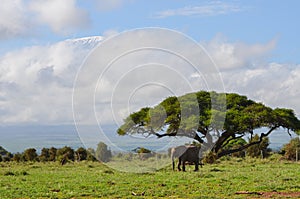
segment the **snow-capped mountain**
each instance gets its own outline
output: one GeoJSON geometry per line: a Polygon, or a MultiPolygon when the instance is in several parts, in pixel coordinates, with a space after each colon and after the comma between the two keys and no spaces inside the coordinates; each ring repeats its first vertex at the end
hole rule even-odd
{"type": "Polygon", "coordinates": [[[69,123],[73,120],[71,104],[73,84],[81,65],[90,52],[104,39],[100,36],[91,36],[82,38],[70,39],[50,44],[51,45],[30,46],[8,53],[0,57],[0,101],[1,107],[0,124],[21,123],[62,123],[69,123]],[[52,108],[48,110],[45,108],[50,105],[52,108]]]}
{"type": "Polygon", "coordinates": [[[99,36],[89,36],[91,37],[86,37],[71,39],[65,40],[65,42],[70,43],[81,48],[84,48],[91,49],[95,47],[100,43],[101,43],[102,40],[103,42],[103,37],[99,36]]]}

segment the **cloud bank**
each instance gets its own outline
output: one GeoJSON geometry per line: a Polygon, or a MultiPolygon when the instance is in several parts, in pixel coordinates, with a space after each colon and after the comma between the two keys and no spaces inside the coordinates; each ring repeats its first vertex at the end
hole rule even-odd
{"type": "Polygon", "coordinates": [[[89,23],[88,13],[84,10],[80,8],[76,5],[76,0],[63,0],[65,1],[57,0],[36,0],[30,2],[29,6],[29,10],[33,12],[36,16],[37,20],[40,24],[46,24],[56,33],[63,34],[67,34],[75,30],[79,29],[83,29],[87,27],[89,23]]]}
{"type": "MultiPolygon", "coordinates": [[[[92,26],[92,20],[89,12],[91,11],[78,0],[4,0],[1,1],[0,14],[0,40],[11,39],[15,38],[35,36],[38,31],[44,31],[45,27],[47,31],[51,31],[53,33],[65,36],[78,32],[80,30],[85,30],[92,26]]],[[[104,12],[113,10],[119,8],[125,4],[134,1],[132,0],[89,0],[85,3],[92,8],[96,8],[97,11],[104,12]]]]}
{"type": "Polygon", "coordinates": [[[77,30],[83,29],[87,28],[90,24],[90,20],[87,11],[79,7],[76,0],[31,0],[27,1],[19,0],[1,0],[0,15],[0,39],[6,39],[25,36],[34,35],[37,30],[41,27],[45,26],[55,33],[64,35],[72,33],[77,30]]]}
{"type": "MultiPolygon", "coordinates": [[[[101,37],[86,38],[67,40],[49,45],[28,47],[7,53],[0,58],[0,117],[1,125],[26,123],[51,124],[73,124],[72,101],[73,83],[81,64],[94,47],[103,41],[101,37]]],[[[193,69],[186,63],[174,56],[156,51],[149,56],[149,51],[143,51],[136,54],[138,59],[133,62],[131,56],[126,56],[116,62],[107,70],[107,74],[113,74],[109,79],[103,78],[99,82],[95,93],[96,113],[99,117],[107,115],[111,108],[111,98],[116,105],[120,102],[122,94],[129,96],[129,106],[124,109],[120,108],[118,114],[125,117],[127,113],[139,108],[136,104],[140,106],[153,105],[159,102],[162,98],[176,94],[183,94],[186,90],[197,89],[219,89],[212,86],[208,88],[203,74],[193,73],[193,69]],[[131,87],[134,83],[135,89],[127,93],[126,86],[131,87]],[[112,89],[116,90],[119,95],[111,96],[112,89]],[[147,60],[146,65],[141,65],[139,60],[147,60]],[[154,60],[158,61],[165,60],[158,63],[150,62],[154,60]],[[97,91],[101,91],[101,96],[97,95],[97,91]],[[170,70],[173,65],[177,67],[170,70]],[[143,80],[145,84],[140,84],[143,80]],[[146,99],[142,101],[138,99],[146,99]]],[[[300,91],[298,87],[300,83],[300,64],[295,64],[267,62],[265,58],[269,56],[276,44],[275,39],[263,44],[230,43],[219,38],[202,44],[217,64],[219,72],[223,80],[225,92],[236,92],[246,95],[255,100],[260,101],[272,107],[285,107],[294,109],[297,115],[300,116],[300,91]]],[[[89,80],[91,76],[87,75],[85,80],[80,87],[84,94],[84,89],[90,89],[89,80]]],[[[150,38],[144,38],[140,35],[136,35],[127,43],[134,43],[134,39],[140,36],[138,41],[148,43],[150,38]]],[[[164,38],[162,34],[160,37],[151,37],[158,42],[164,43],[170,38],[164,38]]],[[[112,46],[111,51],[106,51],[103,56],[108,57],[113,56],[114,49],[112,46]]],[[[112,123],[115,118],[108,118],[105,123],[112,123]]],[[[83,103],[81,109],[87,108],[83,103]]],[[[165,45],[175,45],[171,42],[165,45]]],[[[191,51],[188,56],[194,56],[191,51]]],[[[98,75],[96,70],[92,75],[98,75]]],[[[99,64],[95,67],[104,67],[99,64]]],[[[83,101],[86,96],[82,95],[83,101]]],[[[96,63],[91,60],[91,64],[96,63]]]]}
{"type": "Polygon", "coordinates": [[[73,84],[77,71],[85,57],[89,53],[91,49],[101,41],[102,37],[94,37],[75,40],[68,40],[56,43],[51,45],[26,47],[20,50],[14,51],[6,54],[0,58],[0,119],[2,124],[19,123],[39,123],[43,124],[52,123],[72,123],[72,111],[71,100],[73,84]]]}
{"type": "Polygon", "coordinates": [[[274,48],[275,50],[277,40],[273,39],[266,43],[260,44],[261,43],[253,44],[248,44],[241,42],[231,43],[226,41],[226,38],[222,38],[222,36],[218,35],[210,41],[202,43],[203,47],[208,51],[217,65],[222,71],[241,67],[249,67],[255,65],[260,65],[262,61],[266,61],[266,58],[271,57],[271,53],[274,48]]]}
{"type": "Polygon", "coordinates": [[[1,0],[0,13],[0,40],[25,35],[30,31],[31,24],[30,23],[29,15],[28,15],[26,7],[22,0],[3,0],[2,2],[1,0]]]}

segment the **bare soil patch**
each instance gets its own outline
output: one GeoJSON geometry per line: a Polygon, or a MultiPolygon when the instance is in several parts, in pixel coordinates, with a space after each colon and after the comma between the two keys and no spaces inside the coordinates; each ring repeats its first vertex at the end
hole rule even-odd
{"type": "Polygon", "coordinates": [[[242,195],[249,195],[249,198],[300,198],[300,192],[278,192],[274,191],[270,192],[253,192],[243,191],[240,191],[235,193],[235,194],[242,195]]]}

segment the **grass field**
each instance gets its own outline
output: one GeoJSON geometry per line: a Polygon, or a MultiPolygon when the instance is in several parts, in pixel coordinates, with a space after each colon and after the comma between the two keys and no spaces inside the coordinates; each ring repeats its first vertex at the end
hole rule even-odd
{"type": "MultiPolygon", "coordinates": [[[[206,165],[197,172],[193,172],[193,166],[188,166],[187,172],[179,172],[171,170],[171,165],[158,171],[149,173],[138,173],[120,172],[97,162],[91,162],[69,163],[61,167],[58,162],[50,163],[0,163],[0,199],[11,198],[86,198],[90,199],[103,197],[108,198],[157,198],[161,197],[168,198],[254,198],[265,198],[257,194],[261,192],[270,192],[295,193],[300,192],[300,164],[291,162],[282,162],[270,159],[264,160],[248,159],[244,160],[240,159],[233,159],[231,160],[224,160],[216,164],[210,165],[206,165]],[[235,194],[242,191],[247,191],[247,194],[235,194]]],[[[297,195],[281,196],[278,193],[277,198],[298,197],[297,195]]]]}

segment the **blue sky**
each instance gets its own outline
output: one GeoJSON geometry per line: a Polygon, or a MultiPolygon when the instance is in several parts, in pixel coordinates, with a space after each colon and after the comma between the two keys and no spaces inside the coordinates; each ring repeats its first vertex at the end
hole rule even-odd
{"type": "Polygon", "coordinates": [[[70,46],[68,40],[92,36],[103,36],[95,41],[107,38],[111,35],[137,28],[150,27],[158,27],[172,29],[183,33],[200,43],[207,50],[218,66],[224,81],[225,91],[244,94],[256,100],[261,101],[272,107],[286,107],[294,109],[297,115],[300,116],[300,104],[297,100],[300,96],[300,91],[296,85],[300,85],[300,52],[299,1],[235,1],[155,0],[151,1],[141,0],[1,0],[0,17],[0,124],[4,125],[8,124],[39,123],[51,124],[72,123],[72,85],[81,64],[89,50],[70,46]]]}
{"type": "MultiPolygon", "coordinates": [[[[163,27],[177,30],[187,34],[198,41],[206,41],[211,39],[218,34],[222,34],[228,40],[233,42],[238,41],[242,41],[248,43],[265,43],[274,38],[277,38],[277,45],[273,52],[275,60],[287,62],[300,62],[298,57],[300,42],[298,36],[300,32],[297,19],[299,19],[299,1],[199,1],[166,0],[162,1],[155,0],[150,2],[145,0],[115,0],[111,1],[101,0],[90,0],[86,1],[80,0],[76,0],[69,1],[69,6],[73,6],[76,10],[84,13],[82,22],[74,24],[72,20],[66,20],[64,25],[71,28],[67,32],[59,31],[63,28],[50,20],[40,22],[36,22],[39,11],[28,8],[32,1],[18,1],[14,0],[8,2],[17,2],[15,5],[21,4],[24,15],[19,17],[26,21],[19,22],[21,26],[32,24],[30,29],[20,33],[9,34],[9,36],[3,36],[3,32],[9,32],[9,27],[1,26],[1,52],[2,54],[9,50],[19,48],[23,46],[45,44],[69,38],[97,35],[103,35],[105,32],[113,30],[120,32],[130,29],[145,27],[163,27]]],[[[2,20],[10,20],[12,12],[2,17],[2,20]]],[[[67,15],[63,9],[57,15],[67,15]]]]}

